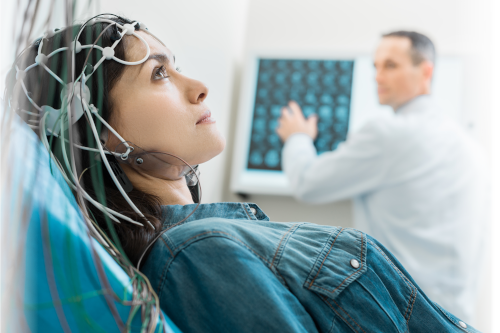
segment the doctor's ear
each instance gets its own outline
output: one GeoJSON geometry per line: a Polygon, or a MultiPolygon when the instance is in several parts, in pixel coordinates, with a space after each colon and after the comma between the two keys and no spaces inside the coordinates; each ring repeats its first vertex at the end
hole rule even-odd
{"type": "Polygon", "coordinates": [[[428,80],[431,80],[433,76],[434,68],[434,64],[428,61],[423,61],[420,65],[422,69],[424,78],[428,80]]]}

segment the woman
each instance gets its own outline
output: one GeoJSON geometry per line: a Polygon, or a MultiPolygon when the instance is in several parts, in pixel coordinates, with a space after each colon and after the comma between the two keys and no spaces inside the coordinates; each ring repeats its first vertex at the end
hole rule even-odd
{"type": "Polygon", "coordinates": [[[73,187],[88,220],[95,221],[104,232],[102,241],[113,239],[149,279],[160,299],[160,306],[184,332],[455,332],[475,330],[429,300],[391,253],[371,237],[356,230],[302,223],[273,223],[255,204],[235,203],[198,204],[198,190],[190,186],[194,171],[190,166],[204,163],[222,152],[225,142],[205,101],[209,90],[204,84],[181,74],[175,67],[175,57],[167,47],[138,23],[118,17],[104,19],[46,34],[19,56],[10,74],[6,99],[39,134],[73,187]],[[79,152],[68,157],[67,151],[79,152]]]}

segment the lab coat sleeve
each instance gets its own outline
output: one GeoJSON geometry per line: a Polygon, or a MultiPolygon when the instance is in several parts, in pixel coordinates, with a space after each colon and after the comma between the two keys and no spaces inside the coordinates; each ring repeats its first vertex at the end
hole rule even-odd
{"type": "Polygon", "coordinates": [[[374,122],[362,128],[334,151],[324,153],[318,156],[311,138],[305,134],[301,133],[294,134],[286,141],[282,153],[283,168],[295,197],[299,200],[311,203],[324,203],[358,196],[377,189],[383,182],[388,170],[388,142],[385,125],[381,122],[374,122]]]}

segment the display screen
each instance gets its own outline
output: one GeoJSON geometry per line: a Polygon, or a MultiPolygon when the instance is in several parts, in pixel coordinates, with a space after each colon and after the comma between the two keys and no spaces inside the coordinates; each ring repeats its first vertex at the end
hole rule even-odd
{"type": "Polygon", "coordinates": [[[305,116],[316,114],[318,118],[318,136],[314,143],[319,154],[336,149],[339,143],[345,141],[349,127],[349,123],[354,61],[350,60],[313,60],[259,59],[252,123],[250,147],[247,162],[247,169],[281,171],[281,152],[283,145],[275,131],[282,109],[292,99],[300,105],[305,116]]]}

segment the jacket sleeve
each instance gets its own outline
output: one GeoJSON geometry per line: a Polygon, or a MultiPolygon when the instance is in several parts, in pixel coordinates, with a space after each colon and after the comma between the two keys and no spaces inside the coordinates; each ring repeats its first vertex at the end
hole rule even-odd
{"type": "Polygon", "coordinates": [[[259,256],[236,239],[229,238],[227,237],[210,237],[194,242],[180,252],[171,263],[159,292],[161,307],[183,332],[317,332],[314,322],[299,301],[278,279],[259,256]]]}
{"type": "Polygon", "coordinates": [[[286,141],[282,154],[283,168],[295,197],[302,201],[313,203],[324,203],[353,197],[364,194],[375,189],[382,184],[386,174],[388,165],[387,156],[387,149],[388,143],[385,135],[385,125],[379,120],[364,127],[342,144],[334,151],[324,153],[318,156],[312,140],[307,135],[300,133],[295,134],[286,141]]]}

